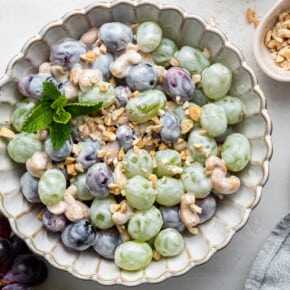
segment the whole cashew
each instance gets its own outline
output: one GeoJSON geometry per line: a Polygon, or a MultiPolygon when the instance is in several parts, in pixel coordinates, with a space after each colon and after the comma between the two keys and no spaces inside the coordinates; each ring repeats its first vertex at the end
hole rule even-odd
{"type": "Polygon", "coordinates": [[[80,39],[81,42],[90,47],[91,46],[97,41],[98,37],[98,29],[96,28],[92,28],[83,34],[82,35],[80,39]]]}
{"type": "Polygon", "coordinates": [[[119,206],[117,210],[112,214],[112,218],[113,222],[117,225],[122,225],[126,224],[132,215],[133,211],[133,210],[125,199],[117,206],[119,206]]]}
{"type": "Polygon", "coordinates": [[[123,78],[126,76],[128,68],[132,65],[141,63],[142,59],[142,56],[134,50],[128,50],[127,52],[121,55],[112,63],[111,70],[112,75],[118,78],[123,78]]]}
{"type": "Polygon", "coordinates": [[[38,178],[42,177],[41,176],[47,169],[52,168],[52,164],[51,161],[48,156],[45,152],[35,152],[32,156],[31,158],[26,161],[26,168],[29,173],[33,176],[38,178]]]}
{"type": "Polygon", "coordinates": [[[206,160],[205,165],[206,171],[211,174],[211,180],[213,188],[220,193],[225,194],[230,194],[236,192],[240,187],[240,180],[238,177],[231,175],[233,176],[228,177],[226,176],[227,172],[227,168],[225,162],[221,159],[216,156],[211,156],[206,160]]]}
{"type": "Polygon", "coordinates": [[[189,232],[193,234],[197,234],[197,230],[195,227],[200,221],[199,215],[196,213],[201,210],[195,204],[195,195],[190,193],[187,193],[182,196],[181,200],[180,209],[180,216],[181,220],[186,227],[189,232]]]}

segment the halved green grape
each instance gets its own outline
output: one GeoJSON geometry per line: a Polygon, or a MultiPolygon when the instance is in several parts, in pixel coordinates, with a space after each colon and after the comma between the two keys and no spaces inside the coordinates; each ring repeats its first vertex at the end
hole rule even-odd
{"type": "Polygon", "coordinates": [[[155,50],[159,45],[161,41],[162,37],[162,30],[160,26],[155,22],[151,21],[145,21],[138,26],[136,36],[137,44],[140,50],[146,53],[149,53],[155,50]]]}
{"type": "Polygon", "coordinates": [[[15,162],[20,163],[26,163],[27,160],[31,158],[34,153],[37,152],[43,151],[43,145],[36,134],[24,133],[19,133],[14,136],[13,139],[10,140],[8,144],[7,149],[9,155],[15,162]]]}
{"type": "Polygon", "coordinates": [[[237,172],[242,170],[246,167],[249,162],[251,155],[251,147],[248,139],[243,135],[239,133],[234,133],[230,135],[229,135],[222,146],[222,151],[221,155],[223,160],[225,161],[227,168],[231,171],[237,172]]]}
{"type": "Polygon", "coordinates": [[[150,208],[145,210],[137,210],[134,215],[130,218],[128,225],[128,232],[130,236],[134,239],[142,241],[147,241],[155,237],[162,227],[163,223],[162,216],[159,210],[154,206],[150,208]]]}
{"type": "Polygon", "coordinates": [[[148,180],[141,176],[134,176],[133,178],[129,179],[126,185],[125,186],[125,194],[126,198],[131,206],[137,209],[147,209],[151,207],[154,203],[155,201],[155,192],[152,185],[148,180]]]}
{"type": "Polygon", "coordinates": [[[116,203],[116,201],[113,196],[109,196],[103,199],[95,198],[91,205],[90,210],[90,216],[91,222],[96,228],[103,229],[107,229],[111,228],[114,224],[114,223],[112,219],[112,214],[110,210],[110,205],[116,203]]]}
{"type": "Polygon", "coordinates": [[[224,65],[219,63],[215,63],[207,68],[202,72],[202,78],[201,82],[203,91],[209,98],[216,100],[223,98],[228,92],[230,88],[232,79],[232,74],[231,70],[224,65]]]}
{"type": "Polygon", "coordinates": [[[84,173],[76,176],[75,180],[73,183],[77,188],[77,197],[79,200],[86,201],[94,199],[94,196],[92,196],[87,186],[86,185],[86,174],[84,173]]]}
{"type": "Polygon", "coordinates": [[[143,123],[150,120],[158,114],[159,110],[165,108],[167,102],[165,94],[161,90],[147,90],[142,92],[136,97],[129,100],[126,107],[127,112],[129,116],[130,121],[138,123],[143,123]]]}
{"type": "Polygon", "coordinates": [[[220,136],[221,135],[226,131],[227,127],[227,119],[225,111],[223,108],[212,103],[211,103],[204,105],[201,110],[200,122],[202,127],[202,128],[206,130],[208,135],[214,137],[220,136]]]}
{"type": "Polygon", "coordinates": [[[157,252],[161,254],[161,256],[168,257],[176,256],[177,255],[181,253],[184,249],[184,240],[181,234],[175,229],[171,228],[167,228],[159,232],[159,233],[154,240],[154,247],[157,252]]]}
{"type": "Polygon", "coordinates": [[[116,92],[114,88],[110,83],[106,91],[101,91],[99,86],[92,87],[92,88],[84,92],[79,93],[78,99],[80,103],[87,103],[96,104],[100,102],[102,103],[102,108],[106,108],[112,105],[116,100],[116,92]]]}
{"type": "Polygon", "coordinates": [[[161,150],[156,152],[155,158],[157,167],[155,168],[155,172],[158,177],[167,176],[173,176],[182,172],[182,168],[181,166],[182,164],[180,154],[176,151],[172,149],[164,149],[166,150],[161,150]]]}
{"type": "Polygon", "coordinates": [[[198,198],[203,198],[207,196],[210,192],[212,190],[212,186],[210,177],[206,176],[204,167],[201,163],[197,162],[195,162],[185,167],[183,172],[181,176],[181,179],[186,190],[186,192],[196,194],[194,195],[198,198]]]}
{"type": "Polygon", "coordinates": [[[191,74],[195,74],[196,73],[201,74],[204,69],[210,65],[210,63],[208,59],[203,52],[198,49],[188,46],[183,46],[180,50],[175,53],[175,57],[178,61],[179,62],[181,67],[187,69],[191,74]]]}
{"type": "Polygon", "coordinates": [[[126,154],[124,158],[124,165],[125,173],[128,178],[131,178],[137,175],[138,175],[142,176],[146,178],[152,173],[153,169],[153,164],[152,159],[150,155],[147,151],[143,149],[139,150],[140,151],[136,153],[133,149],[130,149],[126,154]]]}
{"type": "Polygon", "coordinates": [[[168,66],[170,63],[171,58],[172,58],[177,50],[177,47],[174,41],[170,39],[166,38],[162,38],[162,39],[159,46],[158,46],[156,50],[153,51],[152,55],[153,59],[156,64],[164,66],[168,66]]]}
{"type": "Polygon", "coordinates": [[[213,155],[217,155],[217,144],[214,138],[210,136],[199,128],[192,130],[188,138],[188,148],[194,161],[197,161],[201,163],[204,163],[207,157],[213,155]]]}
{"type": "Polygon", "coordinates": [[[18,103],[17,103],[16,107],[11,116],[11,123],[14,129],[18,132],[20,132],[25,121],[28,116],[31,112],[32,110],[35,106],[35,102],[34,102],[30,99],[25,99],[18,103]]]}
{"type": "Polygon", "coordinates": [[[63,199],[66,188],[67,181],[63,173],[58,169],[49,169],[43,173],[40,179],[38,186],[39,196],[42,203],[46,205],[55,205],[57,204],[63,199]]]}
{"type": "Polygon", "coordinates": [[[178,179],[170,177],[165,177],[167,178],[162,178],[158,180],[157,184],[157,188],[156,202],[160,204],[160,205],[169,206],[173,206],[179,204],[181,200],[181,198],[184,193],[184,187],[182,182],[178,179]]]}
{"type": "Polygon", "coordinates": [[[230,96],[226,96],[226,97],[216,102],[215,104],[223,108],[225,111],[227,119],[227,123],[232,125],[241,122],[245,114],[245,106],[243,102],[239,98],[230,96]]]}
{"type": "Polygon", "coordinates": [[[138,241],[129,241],[121,244],[116,248],[114,256],[114,261],[117,266],[124,270],[131,271],[135,271],[143,269],[151,262],[153,254],[151,247],[147,243],[138,241]]]}

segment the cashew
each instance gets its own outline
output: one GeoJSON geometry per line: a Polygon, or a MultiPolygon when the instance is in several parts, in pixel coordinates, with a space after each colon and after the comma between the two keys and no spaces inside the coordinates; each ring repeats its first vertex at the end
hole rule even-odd
{"type": "Polygon", "coordinates": [[[96,28],[92,28],[86,32],[81,36],[80,41],[85,44],[85,45],[89,47],[93,45],[96,41],[98,37],[98,29],[96,28]]]}
{"type": "Polygon", "coordinates": [[[180,210],[180,217],[182,221],[186,227],[189,232],[193,234],[197,234],[197,230],[195,226],[200,223],[200,219],[197,213],[197,208],[195,205],[195,195],[190,193],[188,193],[183,195],[181,199],[180,210]]]}
{"type": "Polygon", "coordinates": [[[225,194],[230,194],[236,192],[240,187],[240,180],[238,177],[234,176],[227,177],[227,168],[225,162],[221,159],[215,156],[211,156],[206,160],[205,164],[205,168],[207,173],[211,175],[211,180],[213,188],[220,193],[225,194]]]}
{"type": "Polygon", "coordinates": [[[77,97],[78,95],[78,89],[74,86],[71,84],[70,84],[64,87],[64,96],[68,99],[73,99],[77,97]]]}
{"type": "Polygon", "coordinates": [[[50,168],[52,168],[52,164],[51,161],[48,156],[45,152],[35,152],[30,159],[27,160],[26,164],[26,168],[29,173],[33,176],[39,178],[40,178],[44,171],[45,171],[50,168]]]}
{"type": "Polygon", "coordinates": [[[116,225],[117,230],[118,230],[123,241],[124,242],[131,240],[131,238],[125,226],[126,225],[116,225]]]}
{"type": "Polygon", "coordinates": [[[113,222],[117,225],[122,225],[126,224],[132,215],[133,211],[129,204],[126,200],[122,200],[120,204],[118,209],[112,214],[112,218],[113,222]]]}
{"type": "Polygon", "coordinates": [[[115,166],[114,173],[113,172],[114,176],[114,179],[115,181],[119,186],[123,188],[126,184],[127,182],[127,178],[123,172],[122,173],[122,169],[123,167],[122,162],[118,162],[115,166]]]}
{"type": "Polygon", "coordinates": [[[140,54],[133,50],[128,50],[127,52],[119,56],[113,63],[111,67],[111,69],[112,75],[118,78],[124,78],[126,75],[129,67],[133,64],[137,64],[141,63],[142,59],[142,57],[140,54]]]}
{"type": "Polygon", "coordinates": [[[107,152],[107,156],[113,159],[113,160],[118,158],[118,154],[120,149],[119,143],[116,141],[112,142],[108,142],[104,147],[104,151],[107,152]]]}
{"type": "Polygon", "coordinates": [[[82,71],[79,76],[79,86],[82,91],[86,91],[94,84],[98,82],[103,80],[102,72],[100,70],[94,69],[86,69],[82,71]]]}
{"type": "Polygon", "coordinates": [[[46,62],[42,63],[39,67],[39,73],[44,73],[51,74],[51,63],[49,62],[46,62]]]}

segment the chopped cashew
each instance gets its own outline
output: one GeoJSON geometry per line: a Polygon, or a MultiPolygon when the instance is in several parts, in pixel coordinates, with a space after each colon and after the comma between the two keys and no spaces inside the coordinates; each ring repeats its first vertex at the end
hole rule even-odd
{"type": "Polygon", "coordinates": [[[182,196],[181,200],[180,209],[180,217],[182,221],[186,227],[188,231],[194,235],[198,233],[198,232],[195,226],[199,224],[200,220],[199,216],[197,213],[197,208],[195,205],[195,195],[191,193],[187,193],[182,196]]]}
{"type": "Polygon", "coordinates": [[[140,54],[133,50],[128,50],[127,52],[119,56],[113,63],[111,67],[111,69],[112,75],[118,78],[123,78],[126,76],[128,68],[133,64],[137,64],[141,63],[142,59],[142,57],[140,54]]]}
{"type": "Polygon", "coordinates": [[[227,168],[225,162],[221,159],[216,156],[211,156],[206,160],[205,164],[206,172],[211,174],[211,180],[213,188],[220,193],[225,194],[230,194],[236,192],[240,187],[240,180],[238,177],[234,176],[227,177],[227,168]]]}
{"type": "Polygon", "coordinates": [[[120,205],[112,215],[112,218],[113,222],[117,225],[122,225],[126,224],[132,215],[133,210],[128,203],[128,201],[126,200],[122,200],[124,201],[121,201],[120,205]]]}
{"type": "Polygon", "coordinates": [[[52,164],[51,161],[48,156],[45,152],[35,152],[32,156],[31,158],[26,161],[26,168],[29,173],[33,176],[39,178],[40,178],[43,173],[48,169],[52,168],[52,164]]]}

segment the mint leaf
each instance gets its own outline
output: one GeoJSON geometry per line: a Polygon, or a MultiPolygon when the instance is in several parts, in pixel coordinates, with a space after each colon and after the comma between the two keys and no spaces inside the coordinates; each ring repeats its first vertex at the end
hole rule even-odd
{"type": "Polygon", "coordinates": [[[51,108],[55,110],[60,107],[62,107],[66,105],[68,101],[65,97],[60,96],[51,104],[51,108]]]}
{"type": "Polygon", "coordinates": [[[71,118],[71,114],[70,113],[65,111],[64,108],[60,107],[58,108],[57,108],[53,116],[53,121],[57,123],[64,124],[68,123],[71,118]]]}
{"type": "Polygon", "coordinates": [[[88,115],[99,110],[102,106],[102,102],[95,104],[77,103],[70,103],[64,106],[65,110],[71,114],[74,117],[82,115],[88,115]]]}
{"type": "Polygon", "coordinates": [[[71,130],[72,130],[70,122],[69,122],[66,124],[52,123],[49,127],[51,141],[53,146],[54,150],[57,150],[61,148],[70,137],[71,135],[71,130]]]}
{"type": "Polygon", "coordinates": [[[31,113],[25,121],[22,128],[22,131],[26,132],[31,133],[37,132],[39,130],[49,126],[52,123],[53,119],[53,115],[54,113],[49,104],[43,104],[41,103],[35,107],[32,111],[31,113]]]}
{"type": "Polygon", "coordinates": [[[61,96],[61,94],[57,88],[53,83],[49,82],[43,82],[43,95],[41,101],[42,102],[49,102],[53,101],[57,99],[61,96]]]}

